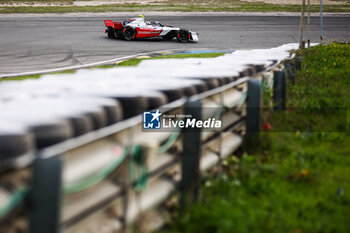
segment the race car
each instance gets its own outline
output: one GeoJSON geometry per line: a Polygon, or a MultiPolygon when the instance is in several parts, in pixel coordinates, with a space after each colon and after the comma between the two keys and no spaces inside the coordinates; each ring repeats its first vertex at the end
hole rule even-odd
{"type": "Polygon", "coordinates": [[[198,42],[198,33],[183,29],[171,26],[164,25],[157,21],[154,22],[146,21],[142,15],[137,16],[139,17],[125,20],[122,22],[115,22],[111,20],[104,20],[106,27],[105,33],[109,38],[118,39],[124,39],[128,41],[141,38],[157,38],[165,40],[172,40],[175,36],[178,41],[183,43],[190,42],[198,42]]]}

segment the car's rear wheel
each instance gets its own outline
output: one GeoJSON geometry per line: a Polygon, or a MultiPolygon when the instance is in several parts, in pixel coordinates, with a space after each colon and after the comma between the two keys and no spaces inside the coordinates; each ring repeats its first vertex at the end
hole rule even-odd
{"type": "Polygon", "coordinates": [[[115,36],[114,29],[112,27],[108,27],[107,32],[107,36],[110,38],[115,39],[116,37],[115,36]]]}
{"type": "Polygon", "coordinates": [[[123,30],[122,29],[115,32],[115,37],[118,39],[124,39],[123,30]]]}
{"type": "Polygon", "coordinates": [[[116,38],[114,32],[108,32],[108,37],[114,39],[116,38]]]}
{"type": "Polygon", "coordinates": [[[189,37],[190,35],[189,31],[181,29],[181,31],[180,29],[176,36],[178,41],[182,43],[185,43],[189,41],[189,37]]]}
{"type": "Polygon", "coordinates": [[[123,35],[124,39],[129,41],[135,39],[136,37],[136,29],[132,27],[128,26],[124,28],[123,31],[123,35]]]}

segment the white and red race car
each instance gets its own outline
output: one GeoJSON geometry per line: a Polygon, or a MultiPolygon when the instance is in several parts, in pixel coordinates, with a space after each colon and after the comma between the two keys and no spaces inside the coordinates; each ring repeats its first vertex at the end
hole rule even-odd
{"type": "Polygon", "coordinates": [[[132,40],[140,38],[158,38],[166,40],[172,40],[175,36],[178,41],[183,43],[188,42],[198,42],[198,33],[183,29],[171,26],[167,26],[162,24],[158,21],[153,22],[145,21],[143,16],[141,15],[135,18],[125,20],[122,22],[115,22],[111,20],[104,20],[106,27],[105,32],[109,38],[119,39],[132,40]]]}

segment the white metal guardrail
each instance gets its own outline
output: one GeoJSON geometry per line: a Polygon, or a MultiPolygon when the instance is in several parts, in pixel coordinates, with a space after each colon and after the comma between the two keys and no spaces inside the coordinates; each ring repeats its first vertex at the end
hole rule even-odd
{"type": "Polygon", "coordinates": [[[155,225],[161,224],[162,209],[158,206],[177,190],[181,190],[183,203],[196,197],[199,187],[199,173],[220,165],[222,160],[235,151],[243,142],[243,134],[259,131],[260,81],[248,78],[260,76],[262,71],[268,71],[290,57],[289,51],[297,48],[298,44],[290,44],[271,49],[240,51],[213,59],[197,59],[145,61],[135,68],[119,68],[106,70],[80,71],[71,75],[49,76],[36,80],[3,82],[0,86],[0,156],[1,163],[0,190],[0,232],[15,232],[19,230],[32,233],[41,232],[115,232],[123,229],[145,211],[152,216],[155,225]],[[215,118],[222,120],[222,128],[210,130],[191,129],[148,132],[142,131],[142,111],[162,108],[166,113],[189,115],[204,119],[215,118]]]}

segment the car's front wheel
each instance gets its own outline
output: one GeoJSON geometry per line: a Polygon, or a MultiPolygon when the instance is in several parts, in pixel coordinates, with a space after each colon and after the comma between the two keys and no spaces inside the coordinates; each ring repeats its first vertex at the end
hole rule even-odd
{"type": "Polygon", "coordinates": [[[176,36],[178,41],[182,43],[185,43],[189,41],[190,34],[189,31],[181,29],[181,30],[178,31],[177,36],[176,36]]]}
{"type": "Polygon", "coordinates": [[[128,26],[124,28],[123,31],[123,35],[124,39],[129,41],[134,39],[135,37],[136,39],[136,29],[132,27],[128,26]]]}

